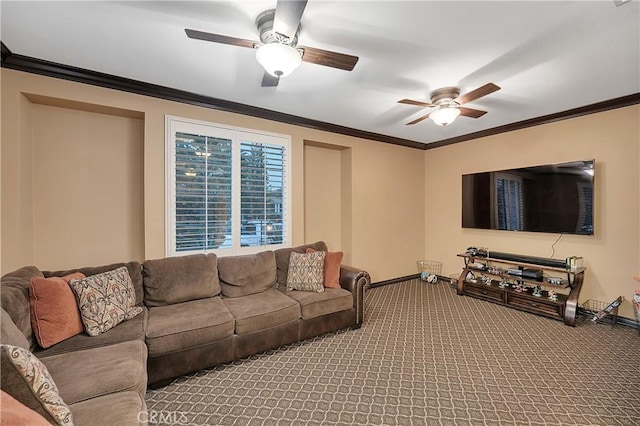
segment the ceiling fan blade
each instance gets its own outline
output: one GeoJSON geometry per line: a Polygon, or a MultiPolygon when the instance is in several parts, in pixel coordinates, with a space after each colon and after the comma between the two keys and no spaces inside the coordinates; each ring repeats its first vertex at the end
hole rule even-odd
{"type": "Polygon", "coordinates": [[[397,102],[399,103],[411,105],[425,107],[435,107],[436,105],[430,103],[408,99],[403,99],[397,102]]]}
{"type": "Polygon", "coordinates": [[[460,111],[460,115],[463,116],[474,118],[478,118],[482,116],[488,112],[480,110],[464,107],[458,107],[460,111]]]}
{"type": "Polygon", "coordinates": [[[279,81],[279,77],[276,77],[266,72],[265,72],[263,76],[261,87],[274,87],[278,86],[279,81]]]}
{"type": "Polygon", "coordinates": [[[189,29],[185,29],[185,32],[189,38],[224,44],[225,44],[243,47],[254,48],[256,44],[260,44],[258,42],[245,39],[242,39],[223,35],[205,32],[189,29]]]}
{"type": "Polygon", "coordinates": [[[278,0],[276,7],[273,25],[273,30],[277,33],[287,36],[292,41],[300,24],[301,18],[307,3],[307,0],[278,0]]]}
{"type": "Polygon", "coordinates": [[[422,116],[408,123],[405,124],[408,125],[412,125],[420,122],[430,117],[430,113],[427,114],[422,116]]]}
{"type": "Polygon", "coordinates": [[[344,70],[352,71],[359,59],[357,56],[355,56],[334,52],[316,48],[301,46],[297,47],[302,50],[302,60],[306,62],[344,70]]]}
{"type": "Polygon", "coordinates": [[[461,105],[467,103],[480,98],[501,89],[500,87],[492,83],[487,83],[487,84],[458,97],[453,100],[461,105]]]}

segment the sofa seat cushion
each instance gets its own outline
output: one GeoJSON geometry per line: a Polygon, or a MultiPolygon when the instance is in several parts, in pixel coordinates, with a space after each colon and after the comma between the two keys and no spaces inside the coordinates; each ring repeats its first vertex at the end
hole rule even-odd
{"type": "Polygon", "coordinates": [[[233,335],[235,320],[219,296],[214,298],[203,299],[166,306],[149,308],[149,318],[146,335],[146,340],[150,356],[156,356],[213,343],[233,335]]]}
{"type": "Polygon", "coordinates": [[[308,319],[353,308],[353,298],[352,293],[344,289],[326,288],[325,291],[321,293],[305,291],[286,291],[286,295],[299,303],[301,308],[302,319],[308,319]]]}
{"type": "Polygon", "coordinates": [[[101,347],[118,343],[137,340],[144,341],[147,312],[146,308],[143,308],[143,312],[131,319],[123,322],[106,332],[97,336],[90,336],[84,333],[79,334],[61,342],[47,349],[37,348],[33,352],[40,358],[53,355],[80,350],[101,347]]]}
{"type": "Polygon", "coordinates": [[[297,302],[276,289],[271,289],[261,293],[235,298],[224,298],[223,301],[228,307],[235,319],[235,333],[239,335],[246,334],[270,328],[300,319],[301,313],[300,306],[297,302]]]}
{"type": "Polygon", "coordinates": [[[146,393],[147,377],[146,369],[147,355],[147,349],[142,341],[130,341],[104,347],[84,350],[42,358],[41,361],[45,364],[57,386],[60,395],[67,404],[71,404],[113,393],[127,391],[136,391],[143,399],[146,393]]]}
{"type": "Polygon", "coordinates": [[[78,426],[89,425],[93,426],[98,425],[132,425],[147,424],[148,415],[145,402],[137,392],[132,391],[115,393],[87,400],[70,405],[75,425],[78,426]]]}

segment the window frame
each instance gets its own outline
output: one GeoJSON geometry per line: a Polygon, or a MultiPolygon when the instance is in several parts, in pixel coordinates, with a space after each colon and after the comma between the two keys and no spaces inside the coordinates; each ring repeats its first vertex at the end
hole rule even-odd
{"type": "Polygon", "coordinates": [[[291,197],[292,191],[291,136],[287,135],[258,130],[243,128],[210,122],[169,115],[165,115],[165,251],[165,255],[169,257],[201,253],[214,253],[219,256],[251,254],[267,250],[276,250],[280,248],[289,247],[292,240],[292,204],[291,197]],[[232,153],[231,172],[232,179],[231,212],[231,231],[232,241],[231,248],[178,251],[176,245],[176,132],[197,134],[220,138],[226,138],[231,140],[232,153]],[[284,147],[283,188],[283,208],[284,216],[283,225],[284,237],[282,243],[250,246],[241,246],[241,144],[244,142],[281,146],[284,147]]]}

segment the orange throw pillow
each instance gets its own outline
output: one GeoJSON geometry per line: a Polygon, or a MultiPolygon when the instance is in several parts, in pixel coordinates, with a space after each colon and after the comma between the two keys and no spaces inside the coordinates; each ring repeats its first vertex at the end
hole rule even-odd
{"type": "Polygon", "coordinates": [[[55,277],[45,278],[35,277],[31,279],[29,292],[31,324],[40,347],[46,348],[81,333],[83,329],[79,309],[74,295],[68,284],[69,280],[85,278],[84,274],[76,273],[63,277],[55,277]]]}
{"type": "MultiPolygon", "coordinates": [[[[341,288],[339,281],[340,273],[340,268],[343,258],[344,253],[341,251],[337,252],[326,252],[324,264],[324,288],[341,288]]],[[[312,253],[316,251],[312,248],[307,248],[306,251],[308,253],[312,253]]]]}
{"type": "Polygon", "coordinates": [[[18,401],[6,392],[1,391],[1,396],[0,403],[2,410],[2,415],[0,418],[0,424],[3,426],[50,426],[49,422],[37,412],[29,408],[18,401]]]}

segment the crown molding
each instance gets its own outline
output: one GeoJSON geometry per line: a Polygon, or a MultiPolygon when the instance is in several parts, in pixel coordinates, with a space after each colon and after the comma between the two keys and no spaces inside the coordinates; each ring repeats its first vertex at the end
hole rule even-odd
{"type": "Polygon", "coordinates": [[[191,105],[240,114],[317,130],[422,150],[427,150],[454,144],[470,140],[554,122],[640,103],[640,93],[633,94],[569,110],[529,119],[468,134],[429,143],[425,143],[347,127],[248,105],[121,77],[12,53],[0,40],[2,67],[9,69],[77,82],[191,105]]]}
{"type": "Polygon", "coordinates": [[[640,93],[637,93],[620,97],[576,108],[560,112],[537,117],[492,128],[430,143],[424,148],[427,150],[475,139],[526,128],[555,122],[618,108],[634,105],[640,103],[640,93]]]}
{"type": "Polygon", "coordinates": [[[12,53],[5,44],[0,41],[0,45],[1,57],[3,63],[8,57],[12,55],[12,53]]]}
{"type": "Polygon", "coordinates": [[[365,139],[423,150],[425,144],[420,142],[351,128],[248,105],[171,88],[75,67],[42,60],[12,53],[2,43],[2,67],[15,70],[47,76],[142,95],[218,110],[246,115],[279,122],[365,139]]]}

